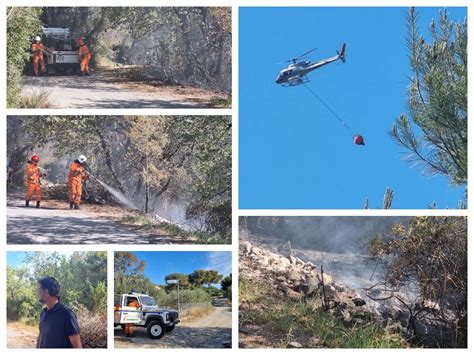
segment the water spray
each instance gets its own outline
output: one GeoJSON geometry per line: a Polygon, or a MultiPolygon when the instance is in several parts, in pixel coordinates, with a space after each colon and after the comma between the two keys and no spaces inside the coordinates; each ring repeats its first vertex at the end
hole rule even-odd
{"type": "Polygon", "coordinates": [[[138,208],[121,192],[102,181],[98,178],[88,171],[87,172],[88,175],[93,178],[106,190],[121,204],[131,209],[138,210],[138,208]]]}

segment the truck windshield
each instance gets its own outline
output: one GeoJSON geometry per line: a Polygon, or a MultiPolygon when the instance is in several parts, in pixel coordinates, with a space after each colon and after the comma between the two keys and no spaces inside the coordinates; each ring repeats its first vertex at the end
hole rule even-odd
{"type": "Polygon", "coordinates": [[[140,297],[141,303],[146,306],[156,306],[156,302],[154,298],[147,296],[142,296],[144,297],[140,297]]]}

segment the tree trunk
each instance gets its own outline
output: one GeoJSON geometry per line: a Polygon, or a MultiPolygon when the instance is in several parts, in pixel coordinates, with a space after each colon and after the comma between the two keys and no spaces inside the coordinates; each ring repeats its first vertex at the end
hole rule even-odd
{"type": "Polygon", "coordinates": [[[148,213],[149,197],[149,185],[147,181],[145,184],[145,213],[148,213]]]}
{"type": "Polygon", "coordinates": [[[145,208],[145,213],[148,213],[149,201],[149,184],[147,176],[148,172],[148,158],[145,158],[145,162],[144,166],[145,170],[145,208]]]}
{"type": "Polygon", "coordinates": [[[100,140],[101,144],[102,152],[104,153],[105,157],[105,161],[108,168],[113,178],[118,189],[123,193],[125,192],[123,185],[122,185],[118,176],[114,168],[112,160],[112,153],[107,143],[107,139],[106,138],[100,129],[96,129],[96,133],[100,140]]]}

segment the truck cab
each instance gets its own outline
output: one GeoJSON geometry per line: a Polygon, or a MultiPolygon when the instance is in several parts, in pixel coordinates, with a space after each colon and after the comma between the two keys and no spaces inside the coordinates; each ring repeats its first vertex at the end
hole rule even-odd
{"type": "Polygon", "coordinates": [[[114,326],[123,326],[127,323],[132,323],[138,327],[143,327],[147,329],[148,336],[153,339],[159,339],[163,337],[166,332],[170,332],[174,330],[176,324],[180,323],[178,311],[174,310],[160,308],[154,298],[144,293],[138,293],[133,292],[126,294],[116,295],[114,298],[114,326]],[[127,306],[133,302],[138,303],[138,307],[127,306]]]}

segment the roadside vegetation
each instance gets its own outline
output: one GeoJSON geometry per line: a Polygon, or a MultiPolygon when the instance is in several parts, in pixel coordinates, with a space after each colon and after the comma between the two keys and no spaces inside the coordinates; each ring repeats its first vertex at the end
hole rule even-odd
{"type": "Polygon", "coordinates": [[[224,244],[229,243],[228,239],[223,237],[219,234],[208,234],[208,233],[190,230],[185,229],[177,224],[155,220],[153,218],[142,213],[137,213],[139,214],[126,216],[121,219],[119,223],[126,225],[135,227],[146,232],[158,233],[164,232],[169,235],[183,237],[190,241],[198,242],[204,244],[224,244]]]}
{"type": "MultiPolygon", "coordinates": [[[[22,100],[20,94],[23,82],[23,69],[26,63],[31,58],[30,50],[31,44],[30,40],[33,35],[41,31],[41,22],[40,18],[43,12],[41,8],[33,7],[8,7],[7,10],[7,98],[7,108],[28,106],[22,100]]],[[[29,103],[34,105],[34,102],[29,103]]]]}

